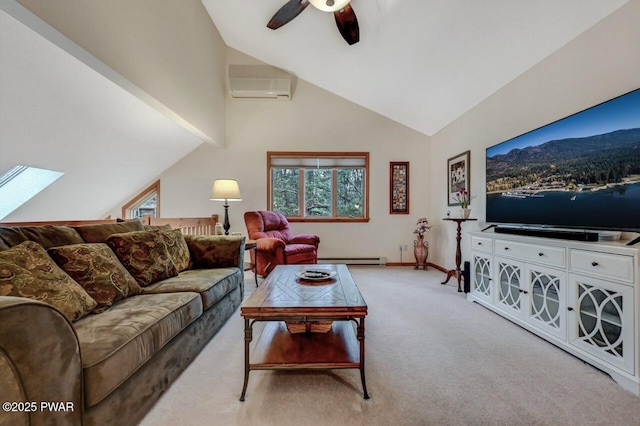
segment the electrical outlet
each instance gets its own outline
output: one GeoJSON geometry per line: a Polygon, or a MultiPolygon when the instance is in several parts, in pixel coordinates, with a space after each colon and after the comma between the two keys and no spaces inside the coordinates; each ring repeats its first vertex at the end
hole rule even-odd
{"type": "Polygon", "coordinates": [[[405,243],[404,247],[404,251],[408,251],[408,247],[405,243]]]}
{"type": "Polygon", "coordinates": [[[402,251],[403,249],[402,245],[400,243],[399,248],[399,250],[402,251]]]}

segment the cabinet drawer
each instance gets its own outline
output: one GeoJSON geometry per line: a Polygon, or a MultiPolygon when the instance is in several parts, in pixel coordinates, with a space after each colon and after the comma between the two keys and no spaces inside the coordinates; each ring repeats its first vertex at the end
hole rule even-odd
{"type": "Polygon", "coordinates": [[[612,254],[590,251],[586,250],[572,249],[570,252],[570,269],[573,271],[613,279],[622,280],[630,283],[634,283],[633,261],[633,257],[624,255],[612,254]]]}
{"type": "Polygon", "coordinates": [[[529,261],[551,266],[562,267],[566,267],[566,252],[564,247],[549,246],[502,240],[495,240],[495,255],[514,257],[524,261],[529,261]]]}
{"type": "Polygon", "coordinates": [[[472,248],[473,249],[487,252],[491,252],[492,248],[492,239],[490,238],[486,238],[482,237],[472,236],[471,240],[472,248]]]}

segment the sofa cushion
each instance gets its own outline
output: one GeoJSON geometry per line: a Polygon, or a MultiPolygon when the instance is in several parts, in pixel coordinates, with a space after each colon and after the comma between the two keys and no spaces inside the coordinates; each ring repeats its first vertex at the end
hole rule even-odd
{"type": "Polygon", "coordinates": [[[194,268],[212,268],[237,266],[241,267],[244,254],[244,237],[230,236],[190,235],[185,235],[184,237],[189,249],[194,268]]]}
{"type": "Polygon", "coordinates": [[[41,226],[18,226],[14,227],[0,228],[0,239],[9,247],[14,246],[26,241],[33,241],[38,243],[46,249],[57,246],[81,243],[83,242],[82,238],[76,230],[69,226],[47,225],[41,226]]]}
{"type": "Polygon", "coordinates": [[[104,243],[85,243],[51,248],[47,252],[65,272],[85,289],[90,296],[98,303],[93,312],[98,313],[103,311],[119,300],[140,293],[141,289],[137,282],[120,262],[111,249],[104,243]]]}
{"type": "Polygon", "coordinates": [[[120,261],[129,272],[136,280],[140,286],[146,286],[152,283],[177,275],[178,271],[169,254],[165,240],[161,233],[157,231],[139,231],[112,235],[107,238],[107,243],[114,252],[120,261]]]}
{"type": "Polygon", "coordinates": [[[243,282],[243,272],[238,268],[231,268],[201,269],[184,271],[177,276],[149,285],[142,290],[144,294],[151,294],[181,292],[187,291],[200,293],[204,310],[206,310],[213,306],[241,283],[243,282]]]}
{"type": "Polygon", "coordinates": [[[88,316],[74,324],[81,350],[84,376],[85,402],[87,408],[95,405],[105,398],[147,361],[161,348],[201,315],[203,311],[200,297],[195,293],[184,292],[180,293],[137,295],[120,301],[103,313],[88,316]]]}
{"type": "Polygon", "coordinates": [[[171,225],[167,224],[168,225],[148,225],[144,224],[143,226],[144,230],[148,230],[167,231],[172,230],[172,229],[171,225]]]}
{"type": "Polygon", "coordinates": [[[140,220],[132,220],[128,221],[116,223],[89,225],[83,225],[72,227],[81,235],[83,242],[92,243],[105,243],[108,237],[114,234],[131,232],[136,231],[144,231],[144,226],[140,220]]]}
{"type": "Polygon", "coordinates": [[[169,255],[176,266],[179,272],[189,269],[192,265],[190,254],[187,244],[181,230],[177,229],[173,230],[163,231],[160,232],[164,239],[169,255]]]}
{"type": "Polygon", "coordinates": [[[58,309],[70,321],[76,321],[91,312],[97,304],[79,284],[75,282],[61,269],[52,260],[42,246],[35,242],[27,241],[9,249],[0,252],[0,295],[24,297],[44,302],[58,309]]]}

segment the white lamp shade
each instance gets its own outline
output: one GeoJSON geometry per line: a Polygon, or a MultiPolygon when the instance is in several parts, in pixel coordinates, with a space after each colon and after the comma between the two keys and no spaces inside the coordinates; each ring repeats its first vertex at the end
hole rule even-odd
{"type": "Polygon", "coordinates": [[[242,200],[240,191],[239,186],[237,181],[233,179],[216,179],[213,184],[213,186],[210,198],[211,200],[222,201],[240,201],[242,200]]]}
{"type": "Polygon", "coordinates": [[[310,3],[315,7],[323,11],[328,12],[334,12],[342,9],[349,4],[351,0],[309,0],[310,3]]]}

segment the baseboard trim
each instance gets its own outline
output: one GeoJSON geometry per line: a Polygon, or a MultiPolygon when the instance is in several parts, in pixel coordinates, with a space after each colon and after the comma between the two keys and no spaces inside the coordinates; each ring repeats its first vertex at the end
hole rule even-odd
{"type": "MultiPolygon", "coordinates": [[[[413,267],[415,266],[415,262],[410,263],[402,262],[403,263],[397,262],[387,262],[386,266],[391,267],[413,267]]],[[[444,273],[447,273],[448,271],[447,269],[439,265],[429,262],[427,262],[427,267],[432,267],[435,269],[444,273]]]]}
{"type": "Polygon", "coordinates": [[[447,272],[448,274],[448,269],[445,268],[439,265],[429,262],[427,262],[427,265],[433,267],[433,268],[438,270],[446,274],[447,272]]]}

